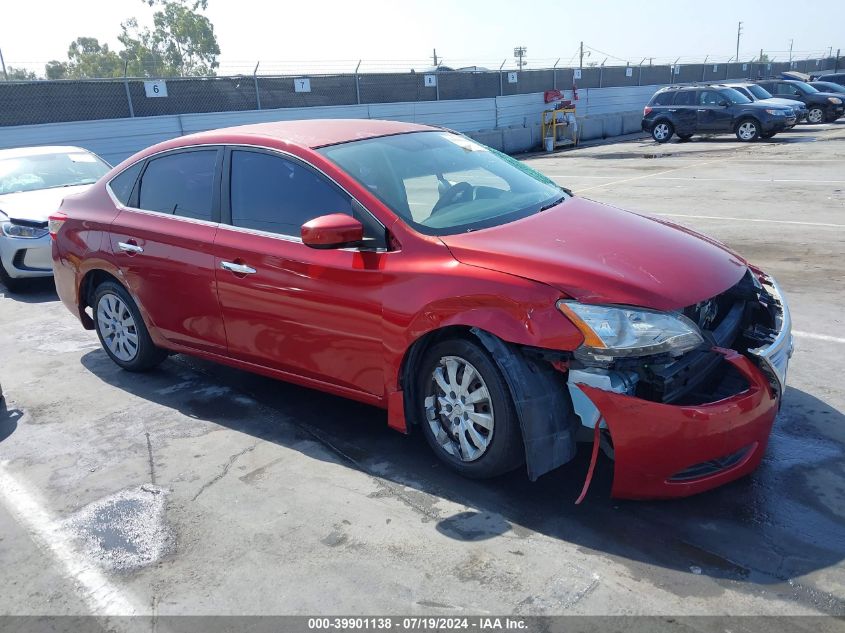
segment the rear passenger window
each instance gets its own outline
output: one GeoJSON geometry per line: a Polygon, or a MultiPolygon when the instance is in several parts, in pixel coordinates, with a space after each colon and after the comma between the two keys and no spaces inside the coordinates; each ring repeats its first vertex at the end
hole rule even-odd
{"type": "Polygon", "coordinates": [[[144,171],[140,183],[139,208],[178,216],[211,221],[213,216],[213,187],[218,151],[214,149],[174,153],[151,160],[144,171]]]}
{"type": "Polygon", "coordinates": [[[234,150],[231,155],[231,172],[230,189],[232,225],[298,237],[301,233],[301,225],[323,214],[342,213],[356,216],[351,198],[334,185],[320,175],[296,162],[264,153],[234,150]]]}
{"type": "Polygon", "coordinates": [[[674,101],[674,105],[686,106],[687,105],[695,105],[696,91],[692,90],[686,90],[684,91],[679,91],[676,95],[676,97],[674,101]]]}
{"type": "Polygon", "coordinates": [[[114,195],[120,202],[123,206],[129,206],[131,195],[140,172],[143,161],[139,161],[122,172],[111,180],[108,185],[114,195]]]}
{"type": "Polygon", "coordinates": [[[665,92],[657,94],[653,99],[652,105],[658,106],[662,106],[671,105],[674,94],[673,92],[665,92]]]}

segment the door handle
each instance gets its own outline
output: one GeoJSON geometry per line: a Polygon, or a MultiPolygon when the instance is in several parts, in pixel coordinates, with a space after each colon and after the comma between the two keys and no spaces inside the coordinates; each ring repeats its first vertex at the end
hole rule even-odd
{"type": "Polygon", "coordinates": [[[135,244],[122,242],[118,242],[119,249],[127,253],[140,254],[144,252],[143,248],[135,244]]]}
{"type": "Polygon", "coordinates": [[[699,107],[698,112],[706,112],[709,111],[705,108],[700,108],[699,107]]]}
{"type": "Polygon", "coordinates": [[[234,262],[222,261],[220,265],[222,269],[238,274],[253,274],[257,272],[254,268],[243,264],[239,264],[234,262]]]}

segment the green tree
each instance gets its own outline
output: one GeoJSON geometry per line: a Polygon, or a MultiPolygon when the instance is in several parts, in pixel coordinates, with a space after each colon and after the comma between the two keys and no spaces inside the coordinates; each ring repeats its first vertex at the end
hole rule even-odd
{"type": "Polygon", "coordinates": [[[35,73],[25,68],[9,66],[6,70],[8,80],[36,80],[37,78],[35,73]]]}
{"type": "Polygon", "coordinates": [[[142,75],[172,75],[189,76],[212,75],[219,64],[217,57],[221,52],[210,20],[198,11],[207,9],[207,0],[143,0],[150,5],[158,8],[153,17],[153,29],[139,29],[137,22],[133,17],[122,25],[122,32],[119,38],[125,49],[123,53],[132,68],[142,75]]]}
{"type": "Polygon", "coordinates": [[[68,48],[68,61],[51,60],[44,68],[48,79],[121,77],[125,72],[130,76],[190,76],[213,75],[219,64],[217,57],[220,52],[212,23],[200,11],[207,9],[207,0],[142,0],[156,9],[153,16],[153,28],[140,28],[136,19],[131,18],[122,23],[118,40],[124,49],[119,51],[110,50],[107,44],[101,44],[95,37],[78,37],[68,48]]]}

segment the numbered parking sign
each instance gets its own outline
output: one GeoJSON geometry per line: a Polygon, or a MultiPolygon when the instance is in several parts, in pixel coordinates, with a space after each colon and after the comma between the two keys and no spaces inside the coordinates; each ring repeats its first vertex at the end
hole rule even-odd
{"type": "Polygon", "coordinates": [[[158,80],[156,81],[145,81],[144,83],[145,93],[147,98],[168,97],[167,89],[165,81],[158,80]]]}
{"type": "Polygon", "coordinates": [[[626,67],[626,77],[632,77],[633,71],[632,73],[632,68],[628,67],[627,69],[626,67]]]}
{"type": "Polygon", "coordinates": [[[428,74],[424,76],[424,85],[427,87],[437,87],[437,79],[436,75],[432,74],[428,74]]]}
{"type": "Polygon", "coordinates": [[[573,73],[573,78],[577,80],[582,78],[582,73],[581,69],[575,69],[573,73]]]}
{"type": "Polygon", "coordinates": [[[509,72],[508,75],[508,82],[513,84],[517,83],[518,79],[518,73],[516,72],[509,72]]]}
{"type": "Polygon", "coordinates": [[[294,84],[295,92],[311,92],[310,79],[308,78],[298,78],[294,80],[294,84]]]}

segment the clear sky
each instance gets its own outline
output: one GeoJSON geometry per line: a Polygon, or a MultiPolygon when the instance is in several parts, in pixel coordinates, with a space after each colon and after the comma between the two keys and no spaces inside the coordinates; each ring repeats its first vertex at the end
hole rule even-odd
{"type": "MultiPolygon", "coordinates": [[[[207,14],[214,24],[221,50],[221,73],[251,72],[258,59],[263,71],[314,72],[318,70],[353,70],[358,59],[363,59],[362,70],[421,68],[430,61],[433,47],[448,66],[478,65],[497,68],[506,57],[512,66],[514,46],[527,46],[529,67],[549,67],[560,57],[562,66],[577,62],[578,43],[583,40],[591,52],[586,61],[639,64],[643,57],[653,57],[655,62],[702,60],[706,56],[722,62],[735,54],[737,22],[743,20],[740,59],[756,57],[761,48],[777,60],[786,60],[791,39],[796,60],[828,53],[828,47],[845,49],[845,1],[745,0],[650,0],[643,2],[624,0],[565,2],[561,0],[342,0],[209,0],[207,14]]],[[[120,22],[135,15],[142,24],[150,24],[152,11],[142,0],[3,0],[0,15],[0,45],[7,65],[26,66],[43,74],[43,64],[50,59],[66,59],[67,45],[78,36],[93,36],[116,48],[120,22]]]]}

